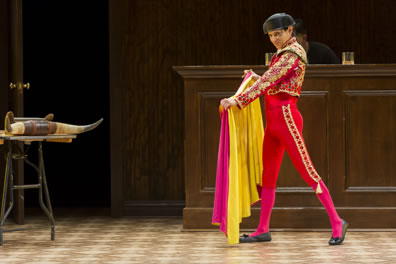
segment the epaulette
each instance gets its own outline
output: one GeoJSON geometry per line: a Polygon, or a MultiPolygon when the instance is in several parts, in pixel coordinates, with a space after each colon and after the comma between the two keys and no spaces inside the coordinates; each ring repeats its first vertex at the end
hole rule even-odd
{"type": "Polygon", "coordinates": [[[294,41],[294,42],[282,49],[277,52],[277,56],[282,53],[288,51],[286,52],[291,52],[297,54],[295,55],[299,56],[302,61],[306,64],[307,64],[307,58],[306,53],[303,47],[296,41],[294,41]]]}

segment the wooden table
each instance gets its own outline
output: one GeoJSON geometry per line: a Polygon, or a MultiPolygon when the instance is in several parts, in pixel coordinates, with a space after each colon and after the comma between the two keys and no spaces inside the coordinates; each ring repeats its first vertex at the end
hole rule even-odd
{"type": "Polygon", "coordinates": [[[26,230],[28,228],[23,228],[3,229],[3,226],[14,205],[14,190],[29,189],[39,189],[39,202],[40,206],[49,219],[51,224],[51,240],[55,240],[55,221],[53,215],[47,183],[44,165],[42,142],[46,141],[49,142],[57,142],[70,143],[77,135],[55,135],[33,136],[19,136],[5,135],[4,131],[0,131],[0,144],[7,144],[8,148],[6,170],[2,195],[1,211],[0,234],[0,245],[3,245],[3,232],[26,230]],[[36,170],[38,175],[38,184],[22,185],[14,185],[13,178],[13,168],[12,163],[13,159],[23,159],[25,162],[36,170]],[[27,155],[24,154],[24,151],[18,148],[18,142],[21,142],[28,146],[33,142],[37,142],[38,150],[38,164],[35,164],[27,159],[27,155]],[[7,192],[9,192],[9,202],[7,208],[7,192]],[[45,203],[43,199],[43,189],[45,194],[45,203]]]}

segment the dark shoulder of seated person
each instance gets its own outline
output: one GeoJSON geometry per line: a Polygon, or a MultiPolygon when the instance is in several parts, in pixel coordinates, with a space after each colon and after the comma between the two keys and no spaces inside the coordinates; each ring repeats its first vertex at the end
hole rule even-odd
{"type": "Polygon", "coordinates": [[[333,51],[326,45],[322,43],[309,41],[309,47],[307,55],[308,63],[309,64],[340,64],[340,60],[339,59],[333,51]]]}

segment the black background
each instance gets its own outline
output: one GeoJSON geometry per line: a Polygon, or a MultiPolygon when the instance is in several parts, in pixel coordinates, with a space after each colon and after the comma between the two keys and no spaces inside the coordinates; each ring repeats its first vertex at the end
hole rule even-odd
{"type": "MultiPolygon", "coordinates": [[[[58,143],[44,143],[44,158],[51,199],[53,207],[64,207],[89,206],[108,207],[110,203],[109,114],[108,17],[108,0],[82,1],[58,0],[54,1],[48,0],[23,1],[24,67],[24,79],[31,84],[30,90],[25,90],[25,116],[42,117],[49,113],[55,113],[54,121],[80,125],[84,125],[92,123],[103,117],[104,121],[99,127],[94,130],[81,135],[70,144],[58,143]]],[[[25,190],[25,207],[37,206],[37,190],[25,190]]],[[[36,182],[35,172],[25,165],[25,183],[36,182]]],[[[36,149],[32,147],[29,151],[29,157],[34,160],[37,158],[36,149]]]]}

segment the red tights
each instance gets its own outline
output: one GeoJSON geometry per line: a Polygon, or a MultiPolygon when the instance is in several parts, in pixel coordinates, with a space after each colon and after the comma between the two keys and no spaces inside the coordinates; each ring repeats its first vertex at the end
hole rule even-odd
{"type": "Polygon", "coordinates": [[[261,213],[260,222],[256,231],[249,236],[258,235],[269,231],[269,222],[271,213],[275,200],[275,191],[278,174],[285,149],[287,151],[294,165],[304,180],[316,191],[319,183],[321,188],[321,193],[316,192],[319,199],[328,212],[333,231],[333,237],[340,237],[342,232],[342,222],[336,211],[328,190],[313,166],[304,142],[302,134],[303,120],[301,115],[296,106],[297,98],[284,93],[280,93],[276,95],[265,96],[265,102],[266,126],[263,145],[263,184],[261,200],[261,213]]]}

